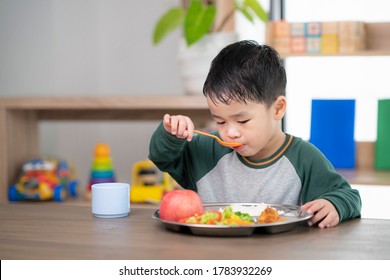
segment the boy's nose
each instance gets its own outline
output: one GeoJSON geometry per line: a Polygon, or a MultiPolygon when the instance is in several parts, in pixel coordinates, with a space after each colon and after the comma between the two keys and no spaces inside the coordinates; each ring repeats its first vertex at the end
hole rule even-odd
{"type": "Polygon", "coordinates": [[[240,137],[240,133],[238,129],[234,126],[229,126],[227,130],[227,135],[229,139],[235,139],[239,137],[240,137]]]}

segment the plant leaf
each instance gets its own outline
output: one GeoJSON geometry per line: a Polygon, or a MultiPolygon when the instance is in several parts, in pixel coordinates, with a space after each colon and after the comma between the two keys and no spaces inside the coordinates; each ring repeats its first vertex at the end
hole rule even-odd
{"type": "Polygon", "coordinates": [[[237,7],[237,8],[249,21],[253,23],[254,21],[252,14],[250,12],[247,7],[237,7]]]}
{"type": "Polygon", "coordinates": [[[188,8],[186,16],[184,22],[184,33],[187,45],[190,46],[194,43],[200,39],[207,33],[208,33],[214,21],[216,13],[216,7],[213,5],[208,5],[206,6],[202,4],[200,0],[192,0],[188,8]]]}
{"type": "Polygon", "coordinates": [[[267,22],[268,20],[268,14],[259,3],[257,0],[244,0],[243,6],[245,6],[252,10],[256,15],[258,18],[264,22],[267,22]]]}
{"type": "Polygon", "coordinates": [[[160,43],[166,36],[174,30],[182,25],[184,21],[185,11],[180,7],[176,7],[169,10],[160,18],[156,24],[153,34],[153,44],[156,45],[160,43]]]}

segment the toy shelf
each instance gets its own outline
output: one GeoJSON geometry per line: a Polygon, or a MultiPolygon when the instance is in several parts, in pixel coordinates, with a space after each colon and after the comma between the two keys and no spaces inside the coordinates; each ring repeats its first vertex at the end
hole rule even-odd
{"type": "Polygon", "coordinates": [[[139,96],[117,97],[44,97],[22,98],[6,98],[0,99],[0,203],[8,201],[8,186],[16,179],[17,171],[26,160],[39,156],[39,138],[38,125],[41,120],[129,120],[133,121],[140,120],[161,120],[163,115],[168,111],[174,114],[186,114],[192,117],[199,125],[210,120],[210,114],[204,96],[174,96],[139,96]]]}

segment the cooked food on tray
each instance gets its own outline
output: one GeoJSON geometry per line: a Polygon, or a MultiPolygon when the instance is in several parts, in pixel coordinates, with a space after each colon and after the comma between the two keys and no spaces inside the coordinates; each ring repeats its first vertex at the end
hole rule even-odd
{"type": "Polygon", "coordinates": [[[198,214],[187,218],[179,219],[178,223],[179,222],[183,223],[196,224],[223,225],[234,225],[238,226],[245,225],[251,225],[255,223],[252,217],[248,214],[237,211],[238,212],[233,212],[232,206],[227,206],[221,211],[207,211],[201,214],[198,214]]]}
{"type": "Polygon", "coordinates": [[[251,216],[247,213],[244,213],[240,211],[234,211],[231,205],[225,207],[219,211],[207,211],[201,214],[197,214],[189,217],[179,219],[178,222],[180,223],[195,224],[218,225],[240,226],[251,225],[255,224],[256,222],[262,224],[266,223],[270,223],[281,222],[287,219],[279,216],[278,210],[270,206],[268,206],[261,212],[257,221],[251,216]]]}
{"type": "Polygon", "coordinates": [[[257,222],[263,224],[268,223],[281,222],[286,220],[286,218],[284,217],[280,217],[278,211],[274,208],[269,206],[263,210],[258,219],[257,222]]]}

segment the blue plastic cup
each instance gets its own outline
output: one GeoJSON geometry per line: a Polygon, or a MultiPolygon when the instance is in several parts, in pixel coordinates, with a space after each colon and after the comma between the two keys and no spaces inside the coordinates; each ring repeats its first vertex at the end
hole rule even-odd
{"type": "Polygon", "coordinates": [[[100,183],[91,185],[92,193],[92,212],[95,217],[102,218],[119,218],[128,216],[130,209],[130,185],[126,183],[113,183],[100,183]]]}

